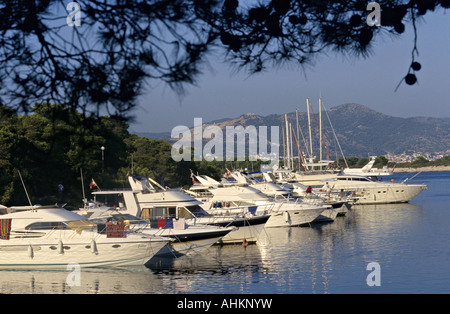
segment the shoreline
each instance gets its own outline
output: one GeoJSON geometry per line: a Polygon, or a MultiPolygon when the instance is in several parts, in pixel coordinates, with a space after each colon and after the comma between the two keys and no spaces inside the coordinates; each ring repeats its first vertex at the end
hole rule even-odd
{"type": "Polygon", "coordinates": [[[421,172],[441,172],[450,171],[450,166],[424,166],[426,167],[413,168],[407,167],[409,168],[394,168],[394,173],[402,173],[421,172]]]}

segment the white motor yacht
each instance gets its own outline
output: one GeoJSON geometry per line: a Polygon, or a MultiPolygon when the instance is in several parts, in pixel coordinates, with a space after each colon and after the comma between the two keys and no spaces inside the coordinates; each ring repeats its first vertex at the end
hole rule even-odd
{"type": "Polygon", "coordinates": [[[293,179],[283,184],[275,184],[276,179],[273,173],[264,172],[263,174],[264,182],[271,183],[276,187],[281,187],[279,188],[271,188],[279,193],[274,194],[270,194],[261,189],[262,192],[270,196],[271,195],[276,199],[285,198],[294,199],[301,198],[301,202],[314,205],[327,207],[315,220],[315,222],[328,222],[333,221],[338,216],[342,216],[346,214],[351,205],[349,204],[350,200],[347,196],[343,196],[342,193],[334,193],[326,198],[325,192],[321,192],[316,189],[314,191],[310,185],[311,193],[307,193],[308,186],[295,181],[293,179]],[[283,193],[280,191],[286,191],[283,193]]]}
{"type": "Polygon", "coordinates": [[[168,238],[149,236],[127,230],[125,226],[120,224],[109,224],[104,232],[96,227],[97,225],[75,213],[59,207],[45,206],[4,207],[0,209],[1,234],[0,247],[0,268],[16,269],[20,268],[31,269],[39,268],[64,269],[71,263],[75,263],[82,267],[113,266],[144,265],[161,249],[170,241],[168,238]]]}
{"type": "Polygon", "coordinates": [[[188,225],[184,218],[174,219],[171,218],[167,219],[161,218],[153,225],[148,221],[132,215],[122,208],[102,206],[91,202],[90,206],[86,206],[78,211],[80,215],[100,225],[105,223],[110,220],[117,221],[122,220],[132,230],[141,232],[143,234],[149,234],[155,236],[163,236],[171,239],[170,244],[161,249],[155,256],[158,257],[176,257],[184,255],[191,256],[202,252],[217,242],[235,228],[231,227],[221,227],[197,224],[195,225],[188,225]]]}
{"type": "Polygon", "coordinates": [[[332,170],[322,171],[316,171],[312,170],[308,171],[300,171],[296,172],[287,170],[277,170],[272,172],[276,179],[276,183],[283,185],[287,183],[294,182],[299,182],[307,186],[318,187],[323,186],[323,180],[326,179],[333,178],[339,175],[339,171],[332,170]]]}
{"type": "Polygon", "coordinates": [[[381,176],[390,176],[394,173],[388,170],[387,166],[385,166],[381,169],[374,169],[373,167],[374,163],[375,165],[376,157],[372,156],[369,162],[361,168],[346,168],[342,170],[342,174],[345,175],[354,175],[365,176],[369,177],[374,176],[380,177],[381,176]]]}
{"type": "Polygon", "coordinates": [[[340,175],[332,179],[326,180],[322,189],[325,190],[347,192],[351,192],[355,198],[354,204],[377,204],[400,203],[404,203],[408,202],[428,187],[423,184],[409,184],[384,181],[376,181],[366,176],[346,175],[340,175]]]}
{"type": "Polygon", "coordinates": [[[333,169],[325,170],[315,170],[297,171],[297,172],[290,170],[276,170],[271,173],[274,177],[276,183],[282,185],[293,182],[298,182],[307,186],[311,186],[314,188],[322,187],[325,180],[337,179],[338,176],[345,175],[354,175],[371,177],[372,176],[389,176],[393,173],[389,171],[386,166],[381,169],[372,168],[375,162],[375,157],[371,157],[369,162],[361,168],[346,168],[342,170],[333,169]]]}
{"type": "Polygon", "coordinates": [[[241,211],[246,208],[258,214],[268,213],[271,216],[264,227],[285,227],[307,225],[316,219],[327,207],[303,203],[299,200],[290,200],[286,199],[280,200],[276,200],[270,197],[259,190],[249,186],[237,185],[224,186],[208,176],[194,176],[200,184],[193,185],[190,190],[193,195],[197,194],[198,199],[204,203],[203,208],[210,213],[216,214],[219,212],[230,212],[241,211]]]}
{"type": "Polygon", "coordinates": [[[200,232],[209,237],[215,232],[223,234],[215,242],[225,243],[252,242],[256,242],[269,216],[267,215],[256,216],[252,215],[238,216],[234,215],[222,216],[213,216],[204,211],[200,206],[202,203],[196,199],[177,189],[168,189],[161,186],[150,178],[139,176],[129,176],[128,179],[132,190],[110,191],[99,191],[92,193],[95,195],[119,195],[123,198],[124,206],[120,208],[120,211],[128,213],[150,222],[151,227],[159,229],[172,229],[164,232],[162,230],[162,235],[173,235],[177,233],[176,237],[179,241],[174,243],[171,247],[175,248],[182,241],[191,246],[199,242],[200,232]],[[167,226],[178,225],[181,229],[183,224],[179,223],[180,219],[185,219],[184,229],[178,230],[167,226]],[[184,236],[179,236],[181,232],[184,236]]]}
{"type": "Polygon", "coordinates": [[[247,185],[258,190],[267,195],[275,198],[280,196],[283,197],[288,197],[290,193],[289,190],[271,180],[267,173],[261,173],[262,180],[258,180],[253,177],[251,177],[242,172],[234,171],[227,177],[231,176],[234,180],[226,180],[222,179],[222,183],[225,185],[237,184],[238,185],[247,185]]]}
{"type": "Polygon", "coordinates": [[[333,211],[329,211],[330,215],[324,215],[331,219],[336,213],[336,216],[342,216],[346,214],[351,207],[351,204],[357,199],[346,194],[351,194],[350,192],[346,193],[338,192],[336,191],[328,193],[318,188],[314,188],[306,186],[298,182],[292,182],[286,185],[286,186],[290,188],[294,197],[301,197],[303,202],[317,204],[331,205],[333,211]],[[308,188],[310,188],[310,192],[308,193],[308,188]]]}

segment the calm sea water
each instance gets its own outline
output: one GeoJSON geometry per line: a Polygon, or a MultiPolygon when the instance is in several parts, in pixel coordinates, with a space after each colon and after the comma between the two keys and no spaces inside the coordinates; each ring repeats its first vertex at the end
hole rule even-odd
{"type": "MultiPolygon", "coordinates": [[[[338,217],[334,222],[306,227],[265,229],[259,243],[245,248],[239,245],[210,248],[207,253],[190,258],[183,257],[175,260],[167,261],[152,269],[144,267],[115,269],[95,269],[82,271],[79,285],[67,285],[68,271],[0,271],[0,293],[128,293],[245,294],[286,294],[311,293],[315,294],[360,293],[374,294],[381,293],[450,293],[450,172],[420,173],[411,182],[428,184],[428,190],[422,192],[408,204],[355,206],[345,217],[338,217]],[[371,261],[379,264],[379,286],[367,285],[367,277],[372,278],[374,268],[366,269],[371,261]]],[[[395,174],[397,181],[414,174],[395,174]]]]}

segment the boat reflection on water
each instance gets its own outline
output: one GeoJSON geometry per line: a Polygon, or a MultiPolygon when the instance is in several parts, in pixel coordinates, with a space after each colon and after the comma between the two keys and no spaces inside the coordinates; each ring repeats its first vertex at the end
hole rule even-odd
{"type": "Polygon", "coordinates": [[[338,217],[333,223],[312,225],[311,228],[266,229],[258,243],[261,252],[262,262],[273,278],[275,277],[286,293],[297,293],[301,291],[308,293],[337,293],[341,291],[354,291],[355,287],[362,289],[368,288],[365,281],[368,273],[365,268],[369,262],[376,261],[382,264],[385,272],[390,262],[398,257],[402,249],[415,246],[407,241],[421,226],[423,208],[417,205],[407,203],[401,204],[354,205],[346,217],[338,217]]]}
{"type": "Polygon", "coordinates": [[[308,293],[328,293],[328,283],[333,267],[333,244],[331,238],[321,236],[322,230],[325,226],[339,224],[340,218],[339,216],[332,224],[319,224],[311,226],[311,228],[267,229],[265,235],[258,244],[260,248],[263,262],[270,271],[270,276],[276,284],[275,289],[283,289],[285,293],[298,293],[298,291],[308,291],[308,293]]]}
{"type": "Polygon", "coordinates": [[[383,204],[361,205],[354,205],[352,208],[353,214],[353,218],[358,220],[354,222],[363,230],[372,230],[376,229],[376,232],[381,233],[385,232],[390,234],[394,232],[402,230],[404,227],[411,228],[411,223],[421,224],[422,214],[423,208],[419,205],[408,203],[402,203],[400,204],[383,204]]]}
{"type": "MultiPolygon", "coordinates": [[[[150,262],[145,266],[110,268],[88,268],[80,270],[77,284],[74,269],[56,271],[46,270],[27,271],[17,270],[6,270],[0,271],[0,293],[5,294],[125,294],[149,293],[153,294],[192,293],[203,292],[206,286],[211,289],[208,293],[222,293],[227,286],[223,284],[224,278],[228,278],[230,286],[236,285],[236,281],[251,281],[259,278],[268,271],[261,262],[261,254],[258,245],[250,245],[246,247],[239,245],[212,246],[204,254],[174,258],[156,258],[154,264],[150,262]]],[[[250,288],[239,293],[253,293],[250,288]]]]}
{"type": "Polygon", "coordinates": [[[5,294],[114,294],[143,293],[158,293],[164,290],[164,283],[149,269],[144,266],[129,267],[123,268],[82,268],[77,275],[75,268],[70,268],[66,271],[60,270],[4,270],[0,271],[0,293],[5,294]]]}
{"type": "Polygon", "coordinates": [[[225,291],[233,291],[233,293],[259,293],[251,283],[255,282],[260,284],[266,280],[269,285],[272,278],[267,275],[271,274],[270,265],[266,263],[262,257],[261,249],[258,244],[245,246],[235,245],[211,246],[205,254],[192,256],[184,256],[174,259],[157,259],[155,263],[151,264],[152,261],[146,266],[151,268],[154,273],[160,275],[163,281],[171,285],[171,289],[168,293],[176,292],[187,293],[228,293],[225,291]],[[238,291],[234,288],[238,282],[247,283],[240,286],[238,291]]]}

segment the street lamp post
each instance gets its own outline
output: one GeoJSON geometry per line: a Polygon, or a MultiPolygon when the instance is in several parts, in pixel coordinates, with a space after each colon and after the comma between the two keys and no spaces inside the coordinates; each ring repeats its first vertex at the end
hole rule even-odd
{"type": "Polygon", "coordinates": [[[104,153],[105,147],[103,146],[101,146],[102,156],[102,174],[104,171],[104,153]]]}

